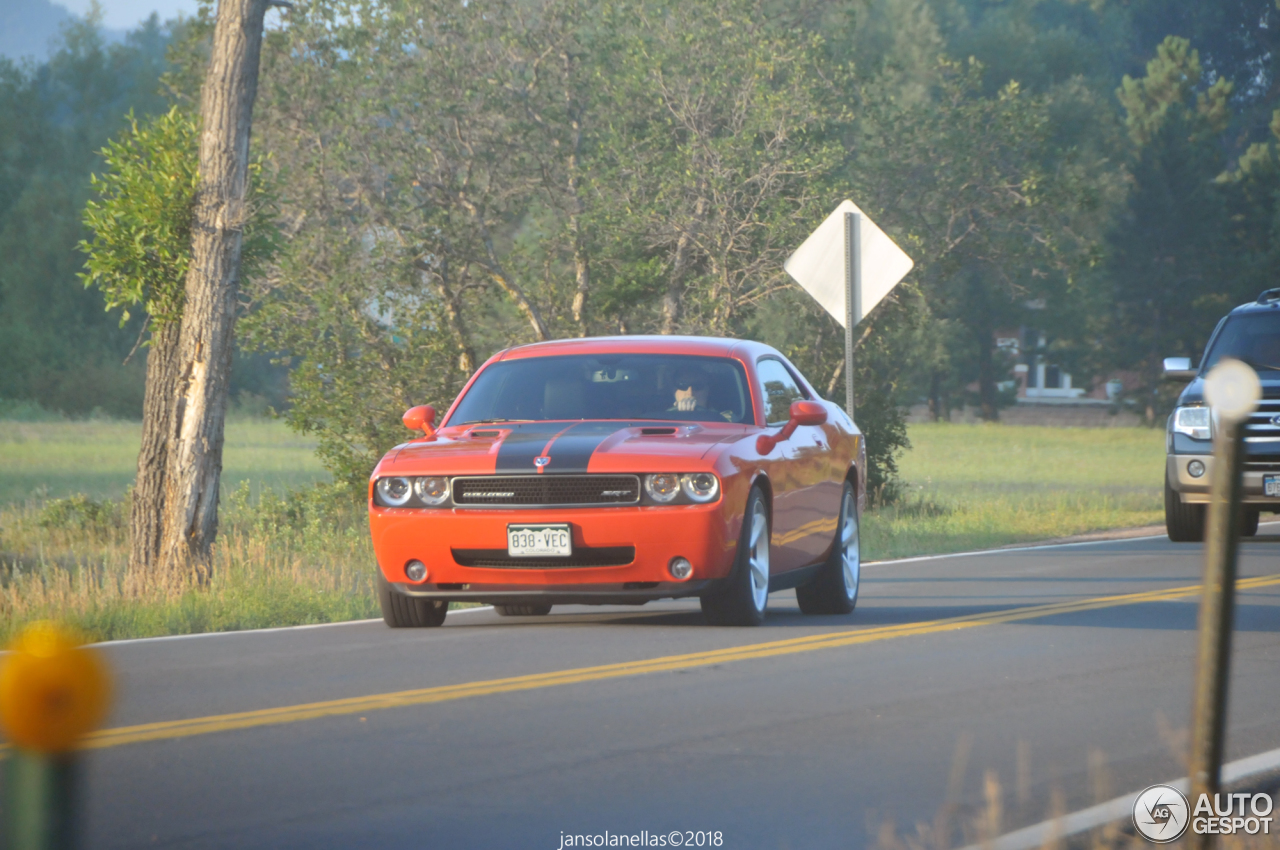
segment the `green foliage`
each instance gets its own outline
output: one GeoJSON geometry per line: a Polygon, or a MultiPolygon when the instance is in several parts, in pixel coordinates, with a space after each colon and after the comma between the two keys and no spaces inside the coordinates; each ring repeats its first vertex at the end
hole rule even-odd
{"type": "Polygon", "coordinates": [[[1195,93],[1201,82],[1203,72],[1198,51],[1191,49],[1189,39],[1170,36],[1157,48],[1157,56],[1147,63],[1145,78],[1135,79],[1125,75],[1116,95],[1127,112],[1126,124],[1135,143],[1140,146],[1151,142],[1170,118],[1170,110],[1181,111],[1189,108],[1188,99],[1194,94],[1197,131],[1211,136],[1219,134],[1226,128],[1230,114],[1229,100],[1234,86],[1228,79],[1220,78],[1201,92],[1195,93]]]}
{"type": "MultiPolygon", "coordinates": [[[[83,224],[93,232],[92,240],[81,241],[78,248],[87,255],[83,282],[102,291],[108,311],[122,306],[121,326],[130,319],[129,307],[142,306],[153,331],[180,319],[190,252],[194,200],[199,184],[197,120],[176,107],[142,124],[130,113],[128,129],[102,151],[106,172],[91,178],[97,198],[86,203],[83,224]]],[[[259,158],[250,163],[250,214],[245,223],[242,252],[242,275],[249,276],[270,260],[277,248],[273,186],[263,179],[263,161],[259,158]]]]}
{"type": "Polygon", "coordinates": [[[164,109],[155,87],[165,64],[165,47],[173,31],[152,20],[128,35],[123,42],[107,44],[93,18],[69,22],[47,63],[19,67],[0,59],[0,257],[0,397],[37,400],[48,408],[80,415],[98,407],[118,416],[137,415],[142,399],[142,371],[138,364],[122,365],[139,330],[136,322],[121,330],[115,317],[105,315],[94,293],[86,293],[76,278],[82,261],[74,245],[86,236],[78,215],[89,193],[89,176],[95,167],[97,150],[122,126],[122,118],[131,107],[141,116],[164,109]]]}
{"type": "Polygon", "coordinates": [[[79,531],[102,534],[123,529],[127,523],[128,507],[128,497],[121,500],[95,500],[83,494],[76,494],[69,497],[51,500],[41,509],[38,524],[41,528],[79,531]]]}
{"type": "Polygon", "coordinates": [[[155,328],[180,319],[185,278],[189,259],[194,198],[198,183],[198,130],[195,121],[175,107],[140,126],[131,112],[128,129],[117,139],[109,141],[102,155],[108,170],[91,178],[98,200],[90,200],[85,206],[84,223],[94,236],[78,246],[88,257],[82,277],[86,286],[95,286],[102,291],[108,310],[123,307],[120,320],[122,327],[130,318],[129,308],[140,304],[155,328]]]}

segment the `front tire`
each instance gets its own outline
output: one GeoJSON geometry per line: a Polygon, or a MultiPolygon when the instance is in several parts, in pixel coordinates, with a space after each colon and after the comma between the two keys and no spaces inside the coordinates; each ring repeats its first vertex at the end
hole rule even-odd
{"type": "Polygon", "coordinates": [[[448,600],[437,600],[407,596],[394,590],[379,568],[377,572],[377,585],[379,602],[384,621],[389,628],[437,627],[443,625],[448,609],[448,600]]]}
{"type": "Polygon", "coordinates": [[[851,613],[855,608],[860,582],[860,545],[856,495],[852,484],[846,481],[843,491],[836,534],[829,557],[816,576],[808,583],[797,588],[796,595],[801,612],[806,615],[843,615],[851,613]]]}
{"type": "Polygon", "coordinates": [[[1167,536],[1171,542],[1202,542],[1204,535],[1205,513],[1204,505],[1184,504],[1179,495],[1170,485],[1166,474],[1164,493],[1164,501],[1167,536]]]}
{"type": "Polygon", "coordinates": [[[748,497],[736,559],[731,573],[724,586],[701,597],[701,608],[708,622],[713,625],[730,626],[757,626],[763,623],[768,597],[769,569],[770,525],[763,492],[757,487],[753,487],[748,497]]]}
{"type": "Polygon", "coordinates": [[[1254,537],[1257,533],[1260,520],[1260,509],[1243,507],[1242,510],[1242,519],[1241,536],[1246,537],[1254,537]]]}
{"type": "Polygon", "coordinates": [[[531,603],[523,603],[521,604],[495,604],[494,609],[497,614],[504,617],[521,616],[541,616],[549,614],[552,608],[551,604],[531,603]]]}

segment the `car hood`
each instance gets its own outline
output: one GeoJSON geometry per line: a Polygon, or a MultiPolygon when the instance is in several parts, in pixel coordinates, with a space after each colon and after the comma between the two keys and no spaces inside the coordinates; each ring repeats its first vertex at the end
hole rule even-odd
{"type": "Polygon", "coordinates": [[[443,429],[434,435],[397,446],[382,459],[374,475],[400,474],[407,475],[441,474],[452,475],[600,473],[658,471],[684,471],[682,464],[693,470],[704,468],[715,446],[741,439],[751,427],[737,424],[594,421],[474,424],[443,429]]]}
{"type": "MultiPolygon", "coordinates": [[[[1178,405],[1199,404],[1204,403],[1204,376],[1197,376],[1182,392],[1179,397],[1178,405]]],[[[1267,399],[1280,399],[1280,372],[1259,372],[1262,388],[1262,398],[1267,399]]]]}

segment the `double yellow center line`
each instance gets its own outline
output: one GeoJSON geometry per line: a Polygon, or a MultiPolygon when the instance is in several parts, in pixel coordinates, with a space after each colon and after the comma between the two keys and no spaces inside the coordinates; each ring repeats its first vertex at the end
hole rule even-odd
{"type": "MultiPolygon", "coordinates": [[[[773,657],[922,635],[1144,603],[1184,599],[1200,593],[1200,584],[1168,589],[1030,606],[906,624],[825,633],[796,638],[634,661],[320,702],[107,729],[89,735],[80,746],[88,750],[290,723],[325,717],[360,714],[384,709],[438,703],[487,695],[532,690],[773,657]]],[[[1279,574],[1241,580],[1236,585],[1241,592],[1280,584],[1279,574]]]]}

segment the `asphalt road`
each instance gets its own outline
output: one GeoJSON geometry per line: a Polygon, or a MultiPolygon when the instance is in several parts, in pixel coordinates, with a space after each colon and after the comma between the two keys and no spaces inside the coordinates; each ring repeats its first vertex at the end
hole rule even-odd
{"type": "MultiPolygon", "coordinates": [[[[858,610],[849,617],[804,618],[789,591],[771,596],[769,621],[759,630],[705,627],[695,601],[636,608],[558,608],[547,618],[500,619],[492,611],[452,612],[442,629],[391,631],[379,622],[115,644],[106,650],[117,672],[120,699],[108,726],[140,728],[107,734],[87,756],[89,847],[194,847],[561,848],[563,834],[722,833],[723,848],[871,847],[888,821],[904,832],[935,820],[950,798],[963,825],[983,799],[984,775],[999,779],[1005,831],[1042,820],[1058,805],[1070,810],[1182,775],[1180,736],[1189,722],[1197,595],[1159,592],[1199,583],[1201,547],[1142,539],[867,565],[858,610]],[[236,718],[163,723],[247,712],[236,718]]],[[[1238,599],[1227,757],[1233,759],[1280,747],[1280,524],[1242,546],[1241,577],[1258,579],[1238,599]]]]}

